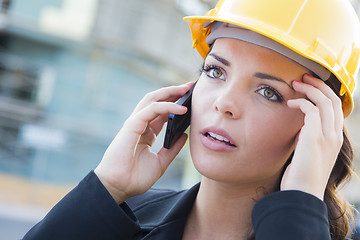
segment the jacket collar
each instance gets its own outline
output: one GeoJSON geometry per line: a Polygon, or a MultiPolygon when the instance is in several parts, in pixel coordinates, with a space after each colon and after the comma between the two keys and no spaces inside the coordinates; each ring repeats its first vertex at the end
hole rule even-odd
{"type": "Polygon", "coordinates": [[[181,239],[184,229],[187,217],[192,208],[199,189],[200,183],[187,190],[179,192],[174,192],[156,197],[150,201],[148,201],[133,208],[134,213],[138,219],[140,226],[146,234],[147,239],[181,239]]]}

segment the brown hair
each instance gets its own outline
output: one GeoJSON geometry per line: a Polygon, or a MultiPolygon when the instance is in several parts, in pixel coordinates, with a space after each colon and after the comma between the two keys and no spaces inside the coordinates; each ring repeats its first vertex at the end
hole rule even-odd
{"type": "MultiPolygon", "coordinates": [[[[353,213],[353,209],[349,203],[342,197],[339,191],[345,184],[349,182],[353,173],[353,169],[352,165],[354,156],[352,145],[345,127],[343,129],[343,143],[332,171],[325,190],[324,201],[328,209],[328,217],[330,228],[330,232],[332,240],[341,240],[345,239],[350,229],[350,223],[353,223],[354,219],[353,213]]],[[[337,95],[341,100],[342,98],[339,94],[341,85],[340,81],[331,73],[331,77],[325,82],[337,95]]]]}
{"type": "Polygon", "coordinates": [[[352,145],[347,134],[345,128],[343,132],[344,140],[342,146],[339,153],[334,167],[332,171],[327,185],[325,190],[324,199],[328,209],[328,215],[330,227],[330,232],[332,240],[344,240],[349,232],[350,227],[350,222],[353,222],[353,209],[348,202],[344,199],[342,197],[338,191],[345,183],[349,182],[353,172],[352,167],[353,157],[354,157],[352,145]]]}
{"type": "MultiPolygon", "coordinates": [[[[352,166],[354,155],[352,145],[345,127],[343,129],[343,143],[332,171],[327,185],[325,190],[324,199],[328,209],[328,216],[330,228],[330,232],[332,240],[341,240],[345,239],[350,229],[350,223],[353,223],[354,219],[353,213],[353,209],[349,203],[342,197],[339,191],[345,184],[349,182],[353,173],[353,166],[352,166]]],[[[339,94],[341,85],[340,81],[332,74],[328,81],[324,82],[331,87],[333,91],[337,94],[339,98],[343,98],[339,94]]]]}

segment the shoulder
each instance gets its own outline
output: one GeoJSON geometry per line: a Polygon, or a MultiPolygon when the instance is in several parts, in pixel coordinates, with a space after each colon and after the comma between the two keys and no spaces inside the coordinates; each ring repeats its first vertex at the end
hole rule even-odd
{"type": "Polygon", "coordinates": [[[256,239],[331,239],[329,229],[328,217],[326,204],[316,197],[304,192],[293,190],[287,191],[280,191],[272,193],[262,198],[255,205],[252,214],[253,225],[256,239]]]}

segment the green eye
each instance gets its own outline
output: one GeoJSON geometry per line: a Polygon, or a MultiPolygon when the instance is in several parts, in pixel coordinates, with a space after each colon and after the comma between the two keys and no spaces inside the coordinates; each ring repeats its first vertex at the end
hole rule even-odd
{"type": "Polygon", "coordinates": [[[256,92],[263,96],[265,98],[270,101],[277,102],[283,102],[283,98],[276,90],[271,87],[267,86],[263,86],[258,90],[256,92]]]}
{"type": "Polygon", "coordinates": [[[265,97],[270,99],[275,95],[274,91],[268,88],[263,90],[265,91],[263,93],[265,97]]]}
{"type": "Polygon", "coordinates": [[[225,80],[225,76],[223,71],[224,70],[219,67],[212,65],[204,65],[202,69],[202,72],[206,73],[206,74],[209,78],[225,80]]]}
{"type": "Polygon", "coordinates": [[[222,72],[218,69],[212,69],[211,71],[211,75],[215,78],[221,78],[222,74],[222,72]]]}

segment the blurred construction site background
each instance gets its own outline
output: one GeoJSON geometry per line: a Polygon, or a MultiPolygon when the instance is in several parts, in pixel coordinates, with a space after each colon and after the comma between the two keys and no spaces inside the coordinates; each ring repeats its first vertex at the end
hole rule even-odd
{"type": "MultiPolygon", "coordinates": [[[[5,0],[0,0],[0,233],[1,239],[18,239],[90,171],[99,163],[106,148],[136,104],[146,93],[163,86],[178,84],[196,80],[201,66],[201,57],[193,50],[188,26],[181,18],[187,15],[203,14],[217,2],[213,0],[5,0]]],[[[156,186],[176,189],[187,188],[200,179],[193,168],[188,151],[183,150],[156,186]]],[[[356,148],[355,168],[360,169],[359,145],[360,141],[360,97],[356,92],[354,113],[345,120],[356,148]]],[[[360,204],[360,180],[356,177],[344,190],[348,200],[355,204],[360,204]]],[[[360,15],[360,0],[352,0],[354,7],[360,15]]],[[[157,141],[154,148],[160,148],[163,142],[157,141]]]]}

